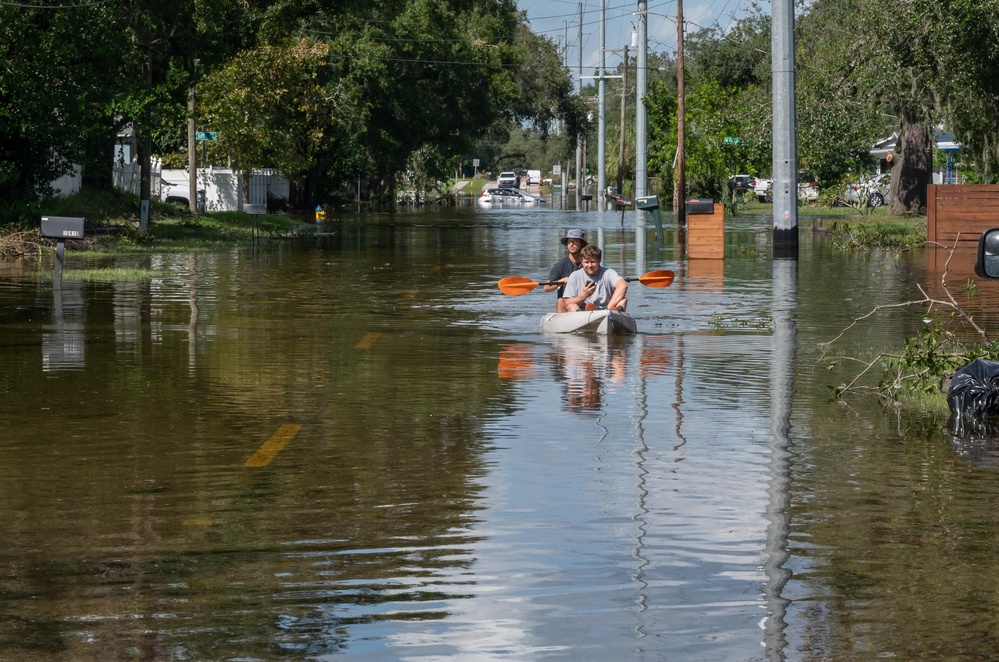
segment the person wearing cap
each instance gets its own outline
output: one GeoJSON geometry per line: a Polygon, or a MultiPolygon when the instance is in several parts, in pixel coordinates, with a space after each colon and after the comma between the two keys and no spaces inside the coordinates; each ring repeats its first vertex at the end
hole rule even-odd
{"type": "Polygon", "coordinates": [[[581,249],[587,245],[585,232],[580,229],[571,229],[559,240],[568,250],[567,255],[554,265],[550,272],[548,280],[550,284],[544,285],[544,292],[550,292],[558,290],[556,305],[556,311],[558,311],[568,277],[575,271],[581,268],[582,264],[579,256],[581,249]]]}
{"type": "Polygon", "coordinates": [[[626,311],[628,282],[617,274],[614,270],[601,265],[602,251],[598,246],[588,245],[580,251],[582,269],[573,273],[569,278],[564,291],[564,298],[559,300],[559,306],[556,312],[573,312],[583,310],[599,310],[608,309],[621,312],[626,311]]]}

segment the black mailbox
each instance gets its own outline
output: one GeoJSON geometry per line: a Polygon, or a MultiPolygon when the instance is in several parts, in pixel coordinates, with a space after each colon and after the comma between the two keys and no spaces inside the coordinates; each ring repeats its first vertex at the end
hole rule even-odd
{"type": "Polygon", "coordinates": [[[714,210],[714,203],[712,199],[704,199],[692,198],[686,200],[686,204],[685,208],[688,215],[693,214],[713,214],[714,210]]]}
{"type": "Polygon", "coordinates": [[[40,233],[43,237],[61,239],[84,239],[84,218],[49,216],[42,216],[41,221],[40,233]]]}

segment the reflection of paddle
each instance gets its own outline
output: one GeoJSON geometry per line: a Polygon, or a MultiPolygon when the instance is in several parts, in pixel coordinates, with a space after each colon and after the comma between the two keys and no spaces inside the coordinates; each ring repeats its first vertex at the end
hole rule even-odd
{"type": "MultiPolygon", "coordinates": [[[[515,296],[528,293],[541,285],[555,285],[560,283],[549,281],[541,283],[522,276],[509,276],[499,280],[498,285],[500,290],[506,295],[515,296]]],[[[629,282],[637,281],[649,287],[656,288],[665,288],[670,286],[674,279],[674,273],[669,270],[654,270],[635,278],[624,278],[629,282]]]]}

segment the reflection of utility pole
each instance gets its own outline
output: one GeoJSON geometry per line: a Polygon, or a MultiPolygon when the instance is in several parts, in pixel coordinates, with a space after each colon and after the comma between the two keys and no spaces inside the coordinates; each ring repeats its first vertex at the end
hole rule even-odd
{"type": "Polygon", "coordinates": [[[619,157],[617,176],[617,194],[622,197],[624,193],[623,183],[625,132],[626,92],[628,81],[628,46],[624,45],[624,60],[621,97],[620,122],[619,157]]]}
{"type": "Polygon", "coordinates": [[[683,12],[682,0],[677,0],[677,28],[678,32],[677,69],[677,91],[678,99],[677,122],[677,156],[676,189],[674,199],[674,207],[677,211],[677,218],[678,226],[686,226],[685,195],[686,197],[685,168],[684,78],[684,63],[683,59],[684,47],[683,12]]]}

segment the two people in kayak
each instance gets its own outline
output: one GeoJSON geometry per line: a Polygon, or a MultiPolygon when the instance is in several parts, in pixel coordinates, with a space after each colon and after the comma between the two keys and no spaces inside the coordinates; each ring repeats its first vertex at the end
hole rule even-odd
{"type": "Polygon", "coordinates": [[[556,313],[574,312],[582,310],[600,310],[609,309],[623,312],[627,306],[627,298],[628,282],[612,269],[601,266],[602,252],[598,246],[587,244],[584,231],[572,228],[561,241],[568,248],[568,255],[553,267],[549,279],[550,285],[545,285],[545,291],[559,290],[556,306],[556,313]]]}

